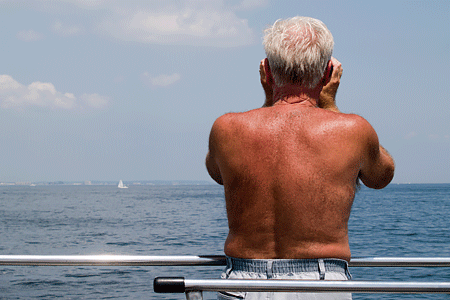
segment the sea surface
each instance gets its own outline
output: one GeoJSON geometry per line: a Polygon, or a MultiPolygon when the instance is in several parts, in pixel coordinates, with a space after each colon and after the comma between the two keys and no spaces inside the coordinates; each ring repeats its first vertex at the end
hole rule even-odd
{"type": "MultiPolygon", "coordinates": [[[[57,185],[53,186],[0,186],[0,255],[82,255],[105,254],[142,255],[222,255],[227,229],[223,190],[220,185],[153,185],[131,186],[127,189],[119,189],[115,186],[82,186],[57,185]]],[[[450,257],[450,184],[393,184],[382,190],[371,190],[363,187],[356,196],[349,224],[349,233],[353,257],[450,257]]],[[[208,266],[186,267],[181,266],[135,267],[125,267],[0,266],[0,299],[185,299],[184,294],[154,294],[153,289],[153,279],[158,276],[182,276],[192,279],[218,278],[223,267],[208,266]]],[[[370,268],[352,267],[351,272],[354,280],[450,282],[450,268],[370,268]]],[[[354,294],[353,299],[450,299],[450,294],[354,294]]],[[[215,293],[204,293],[204,299],[215,299],[215,293]]]]}

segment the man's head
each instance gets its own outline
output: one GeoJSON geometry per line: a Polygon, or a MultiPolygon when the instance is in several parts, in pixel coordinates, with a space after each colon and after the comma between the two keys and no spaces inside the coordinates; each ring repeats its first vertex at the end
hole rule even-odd
{"type": "Polygon", "coordinates": [[[333,38],[330,32],[325,25],[319,20],[306,17],[296,17],[289,19],[276,21],[274,25],[265,30],[265,34],[263,43],[268,60],[272,75],[276,85],[280,87],[289,84],[299,85],[311,89],[315,88],[322,78],[327,67],[328,62],[331,58],[334,44],[333,38]]]}

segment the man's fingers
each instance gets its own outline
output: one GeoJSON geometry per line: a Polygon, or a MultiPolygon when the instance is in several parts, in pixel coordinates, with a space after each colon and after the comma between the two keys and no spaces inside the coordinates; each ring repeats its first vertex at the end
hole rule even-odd
{"type": "Polygon", "coordinates": [[[343,72],[342,64],[335,58],[333,57],[332,56],[331,61],[333,68],[332,78],[338,78],[338,79],[342,76],[343,72]]]}
{"type": "Polygon", "coordinates": [[[341,64],[335,57],[331,57],[331,61],[334,67],[335,66],[340,66],[341,64]]]}

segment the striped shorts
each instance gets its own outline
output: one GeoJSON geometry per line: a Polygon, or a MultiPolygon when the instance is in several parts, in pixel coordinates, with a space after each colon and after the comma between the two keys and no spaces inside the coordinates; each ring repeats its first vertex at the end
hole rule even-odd
{"type": "MultiPolygon", "coordinates": [[[[225,271],[222,275],[222,279],[278,279],[301,280],[347,280],[351,279],[347,262],[339,259],[277,259],[265,260],[243,259],[227,257],[227,266],[225,271]]],[[[218,292],[218,300],[244,299],[248,300],[265,299],[284,299],[288,300],[301,299],[352,299],[351,293],[325,293],[283,292],[218,292]]]]}

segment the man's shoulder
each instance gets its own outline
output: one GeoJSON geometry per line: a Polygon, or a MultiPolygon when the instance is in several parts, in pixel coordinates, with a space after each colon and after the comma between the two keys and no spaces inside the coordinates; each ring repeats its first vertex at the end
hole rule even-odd
{"type": "Polygon", "coordinates": [[[363,117],[356,114],[342,114],[348,124],[357,130],[362,131],[372,131],[373,129],[370,123],[364,118],[363,117]]]}
{"type": "Polygon", "coordinates": [[[363,129],[368,126],[372,127],[371,126],[369,122],[366,119],[359,115],[350,113],[332,112],[326,112],[329,116],[329,120],[331,121],[338,122],[349,127],[353,128],[359,128],[363,129]]]}
{"type": "Polygon", "coordinates": [[[364,118],[360,115],[326,111],[319,119],[321,120],[316,123],[318,129],[327,128],[336,134],[340,133],[343,135],[348,137],[353,136],[361,138],[373,135],[375,132],[373,128],[369,122],[364,118]]]}
{"type": "Polygon", "coordinates": [[[370,144],[374,142],[374,141],[378,141],[378,137],[376,131],[372,126],[366,119],[361,116],[354,114],[342,114],[343,123],[344,125],[342,127],[347,129],[348,136],[353,136],[357,140],[364,144],[370,144]]]}
{"type": "Polygon", "coordinates": [[[216,119],[212,127],[212,134],[217,135],[232,134],[236,127],[241,126],[243,126],[238,124],[241,124],[243,119],[240,115],[242,113],[226,113],[216,119]]]}
{"type": "Polygon", "coordinates": [[[250,110],[252,111],[240,112],[233,112],[227,113],[217,118],[214,124],[214,126],[224,126],[226,127],[242,125],[248,122],[257,116],[258,114],[257,110],[250,110]]]}
{"type": "Polygon", "coordinates": [[[240,113],[237,113],[231,112],[223,115],[222,115],[215,120],[213,127],[228,127],[232,124],[236,122],[240,119],[239,116],[240,113]]]}

